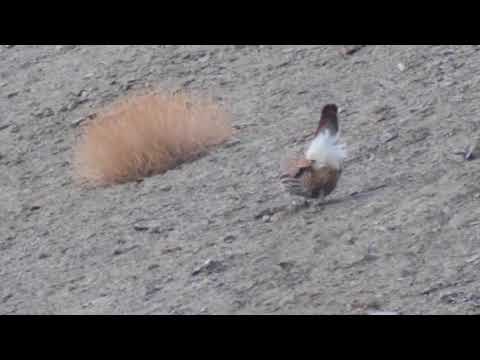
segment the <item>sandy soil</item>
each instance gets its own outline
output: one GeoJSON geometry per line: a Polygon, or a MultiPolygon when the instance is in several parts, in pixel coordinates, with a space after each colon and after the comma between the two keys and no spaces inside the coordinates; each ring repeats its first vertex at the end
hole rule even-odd
{"type": "Polygon", "coordinates": [[[480,46],[364,46],[345,56],[342,46],[52,46],[0,46],[0,314],[363,314],[373,310],[412,314],[471,314],[480,312],[480,160],[465,161],[458,153],[480,136],[480,46]],[[78,120],[118,97],[150,85],[170,89],[186,89],[215,97],[233,113],[235,137],[227,144],[199,160],[142,182],[91,190],[80,189],[72,180],[71,159],[78,120]],[[318,119],[320,110],[327,101],[340,105],[342,134],[350,152],[340,184],[326,205],[293,210],[278,180],[281,159],[303,148],[318,119]]]}

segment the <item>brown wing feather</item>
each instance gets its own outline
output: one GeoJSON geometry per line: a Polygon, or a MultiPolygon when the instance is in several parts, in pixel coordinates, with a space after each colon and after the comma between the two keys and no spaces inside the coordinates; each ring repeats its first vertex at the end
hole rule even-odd
{"type": "Polygon", "coordinates": [[[312,161],[308,160],[304,158],[297,158],[288,160],[283,171],[283,173],[280,178],[287,191],[293,194],[310,197],[309,190],[305,186],[305,177],[309,177],[311,173],[312,167],[312,161]]]}
{"type": "Polygon", "coordinates": [[[325,166],[319,169],[315,169],[312,173],[309,186],[312,188],[312,193],[317,196],[321,194],[325,196],[329,195],[335,188],[340,174],[335,168],[325,166]]]}
{"type": "Polygon", "coordinates": [[[340,175],[340,172],[331,167],[323,167],[319,169],[315,169],[311,167],[297,167],[298,170],[294,176],[285,175],[282,179],[282,181],[288,191],[293,194],[310,198],[314,198],[323,197],[329,195],[335,188],[340,175]]]}
{"type": "Polygon", "coordinates": [[[311,168],[312,164],[312,161],[304,158],[299,158],[301,159],[293,159],[288,162],[286,172],[289,176],[293,177],[297,177],[301,175],[301,173],[307,169],[311,168]]]}

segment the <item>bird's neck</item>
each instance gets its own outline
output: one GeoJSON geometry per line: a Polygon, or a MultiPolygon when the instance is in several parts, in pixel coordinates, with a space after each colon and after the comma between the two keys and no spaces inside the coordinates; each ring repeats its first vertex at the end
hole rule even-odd
{"type": "Polygon", "coordinates": [[[331,166],[338,170],[342,168],[342,163],[346,155],[346,152],[343,144],[337,144],[337,134],[332,135],[327,129],[326,131],[322,131],[313,139],[304,156],[309,160],[313,160],[314,162],[313,167],[317,168],[325,166],[331,166]]]}

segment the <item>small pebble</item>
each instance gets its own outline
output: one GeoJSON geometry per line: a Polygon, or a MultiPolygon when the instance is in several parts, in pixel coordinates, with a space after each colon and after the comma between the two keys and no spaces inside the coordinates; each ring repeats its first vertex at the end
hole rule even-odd
{"type": "Polygon", "coordinates": [[[280,220],[281,216],[281,214],[279,213],[275,213],[271,218],[271,222],[276,222],[280,220]]]}
{"type": "Polygon", "coordinates": [[[224,237],[223,240],[226,243],[231,243],[236,239],[235,236],[231,235],[228,235],[224,237]]]}
{"type": "Polygon", "coordinates": [[[395,139],[399,136],[398,132],[394,131],[390,131],[392,132],[385,132],[382,136],[382,140],[381,138],[382,143],[387,143],[395,139]]]}
{"type": "Polygon", "coordinates": [[[355,243],[355,239],[352,233],[351,232],[347,232],[341,236],[341,242],[349,245],[353,245],[355,243]]]}
{"type": "Polygon", "coordinates": [[[134,230],[139,231],[145,231],[149,229],[149,227],[145,225],[135,224],[134,226],[134,230]]]}
{"type": "Polygon", "coordinates": [[[79,118],[78,118],[71,122],[71,127],[77,127],[87,120],[90,120],[95,118],[96,117],[96,113],[93,113],[86,116],[79,118]]]}
{"type": "Polygon", "coordinates": [[[80,118],[78,118],[73,121],[72,120],[71,126],[73,127],[77,127],[87,119],[84,117],[80,118]]]}
{"type": "Polygon", "coordinates": [[[34,113],[33,115],[36,117],[41,118],[50,117],[54,115],[54,111],[51,108],[47,107],[45,108],[39,112],[34,113]]]}
{"type": "Polygon", "coordinates": [[[195,269],[190,275],[195,276],[203,272],[205,272],[209,274],[213,272],[217,272],[221,271],[225,268],[224,267],[220,261],[218,261],[209,259],[203,263],[201,266],[195,269]]]}
{"type": "Polygon", "coordinates": [[[470,144],[467,148],[465,152],[465,157],[464,155],[465,160],[473,160],[479,157],[480,157],[480,145],[478,141],[476,143],[470,144]]]}
{"type": "Polygon", "coordinates": [[[292,269],[295,265],[295,264],[291,262],[285,261],[286,262],[281,262],[278,264],[283,270],[288,271],[292,269]]]}
{"type": "Polygon", "coordinates": [[[178,251],[181,251],[182,249],[181,247],[177,246],[178,247],[168,248],[167,248],[161,251],[162,256],[163,255],[178,251]]]}
{"type": "Polygon", "coordinates": [[[161,266],[157,264],[153,264],[149,266],[148,269],[150,271],[160,267],[161,266]]]}

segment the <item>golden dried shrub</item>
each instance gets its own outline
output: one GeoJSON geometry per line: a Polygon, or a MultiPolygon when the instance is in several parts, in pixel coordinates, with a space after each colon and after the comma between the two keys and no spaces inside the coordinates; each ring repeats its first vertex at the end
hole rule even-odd
{"type": "Polygon", "coordinates": [[[126,182],[157,174],[160,174],[184,162],[193,160],[207,151],[213,146],[223,143],[232,135],[232,129],[228,114],[218,105],[210,100],[192,97],[185,94],[170,94],[154,92],[130,97],[116,102],[107,109],[98,113],[95,119],[85,125],[74,149],[74,170],[77,178],[95,185],[106,185],[126,182]]]}

